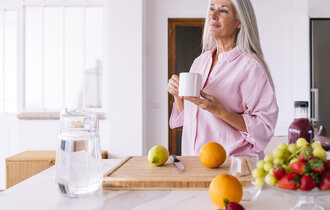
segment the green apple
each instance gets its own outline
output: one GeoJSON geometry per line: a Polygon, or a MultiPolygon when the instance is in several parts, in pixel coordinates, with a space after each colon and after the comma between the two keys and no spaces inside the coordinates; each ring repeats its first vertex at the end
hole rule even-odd
{"type": "Polygon", "coordinates": [[[169,158],[169,154],[168,150],[164,147],[160,145],[156,145],[149,150],[148,155],[148,160],[152,165],[157,166],[163,165],[168,159],[169,158]]]}

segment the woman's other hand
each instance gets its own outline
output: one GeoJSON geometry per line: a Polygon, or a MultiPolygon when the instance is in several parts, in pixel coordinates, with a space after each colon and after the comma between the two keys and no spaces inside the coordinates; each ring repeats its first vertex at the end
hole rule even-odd
{"type": "Polygon", "coordinates": [[[239,114],[226,110],[223,106],[218,100],[217,98],[211,95],[206,94],[205,92],[201,91],[201,96],[205,99],[203,99],[196,97],[185,97],[183,98],[195,104],[203,109],[208,111],[210,112],[219,118],[220,118],[238,130],[243,132],[247,132],[247,128],[245,124],[245,122],[241,114],[239,114]]]}
{"type": "Polygon", "coordinates": [[[195,104],[201,108],[210,112],[220,118],[221,118],[222,114],[226,111],[222,105],[216,97],[205,93],[206,92],[201,91],[201,96],[205,99],[203,99],[196,97],[185,97],[183,98],[195,104]]]}

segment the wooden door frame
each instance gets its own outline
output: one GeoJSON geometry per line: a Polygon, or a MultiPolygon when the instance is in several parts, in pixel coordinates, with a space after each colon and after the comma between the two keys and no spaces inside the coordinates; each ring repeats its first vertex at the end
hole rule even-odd
{"type": "MultiPolygon", "coordinates": [[[[189,27],[199,27],[204,26],[205,20],[204,18],[168,18],[168,79],[170,79],[172,75],[176,73],[176,30],[176,26],[189,27]]],[[[182,130],[182,128],[178,128],[172,129],[168,126],[168,145],[170,154],[176,154],[176,131],[178,130],[182,130]]],[[[174,97],[169,94],[168,95],[168,119],[170,119],[170,117],[172,109],[172,105],[174,101],[174,97]]]]}

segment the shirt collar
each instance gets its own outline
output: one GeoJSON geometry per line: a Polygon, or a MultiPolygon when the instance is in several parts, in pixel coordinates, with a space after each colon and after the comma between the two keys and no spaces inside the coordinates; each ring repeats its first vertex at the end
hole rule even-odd
{"type": "MultiPolygon", "coordinates": [[[[228,51],[223,52],[218,55],[218,60],[221,61],[228,60],[226,61],[230,62],[240,55],[241,53],[242,55],[242,51],[241,49],[238,45],[232,49],[228,51]]],[[[216,45],[210,52],[211,57],[217,48],[216,45]]]]}

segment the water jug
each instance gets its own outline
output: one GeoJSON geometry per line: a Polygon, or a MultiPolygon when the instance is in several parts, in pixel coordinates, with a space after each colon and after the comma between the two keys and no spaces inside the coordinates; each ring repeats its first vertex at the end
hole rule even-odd
{"type": "Polygon", "coordinates": [[[100,189],[102,178],[102,162],[100,144],[98,129],[98,119],[96,114],[81,110],[72,110],[64,109],[60,115],[60,126],[59,143],[56,155],[56,174],[55,178],[60,192],[64,195],[70,197],[83,197],[94,193],[100,189]]]}

